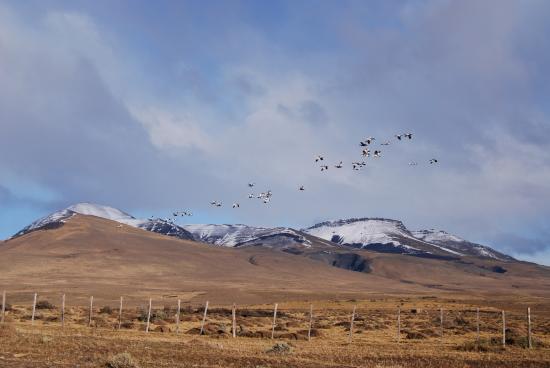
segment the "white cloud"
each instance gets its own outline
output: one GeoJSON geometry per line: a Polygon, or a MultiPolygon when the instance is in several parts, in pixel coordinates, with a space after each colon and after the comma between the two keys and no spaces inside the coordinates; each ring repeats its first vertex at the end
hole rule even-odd
{"type": "Polygon", "coordinates": [[[212,150],[212,144],[209,138],[201,129],[199,124],[192,121],[189,116],[176,115],[170,112],[156,108],[149,108],[139,111],[134,109],[133,114],[136,119],[141,122],[148,132],[151,138],[152,143],[160,150],[171,150],[175,148],[181,148],[185,149],[194,148],[207,153],[212,150]]]}
{"type": "MultiPolygon", "coordinates": [[[[127,35],[112,33],[121,28],[99,27],[90,14],[60,11],[45,13],[38,23],[25,22],[0,5],[0,152],[0,167],[46,187],[60,188],[68,200],[95,200],[132,210],[132,206],[171,207],[176,201],[208,211],[208,202],[214,198],[228,202],[247,193],[245,183],[252,179],[275,193],[272,205],[231,213],[238,222],[305,225],[326,218],[361,216],[384,216],[402,219],[412,227],[441,227],[475,241],[488,234],[538,231],[530,223],[550,213],[550,159],[547,141],[550,126],[546,104],[550,51],[539,35],[546,29],[544,2],[529,2],[527,7],[516,2],[426,1],[414,7],[407,6],[389,23],[365,24],[358,2],[337,14],[322,14],[335,39],[328,48],[314,34],[299,33],[312,44],[300,49],[285,46],[285,37],[226,19],[212,34],[210,28],[182,15],[185,31],[156,29],[155,37],[166,42],[166,56],[142,49],[149,59],[144,64],[125,44],[127,35]],[[363,172],[352,172],[350,162],[361,157],[358,141],[372,134],[381,141],[407,129],[415,132],[415,140],[383,148],[383,159],[371,162],[363,172]],[[322,152],[331,166],[343,159],[346,169],[321,173],[312,156],[322,152]],[[433,156],[441,159],[438,167],[424,165],[433,156]],[[207,42],[196,38],[195,28],[201,28],[207,42]],[[307,192],[297,195],[296,187],[304,183],[307,192]],[[409,160],[424,163],[413,169],[407,165],[409,160]],[[179,190],[165,190],[167,181],[179,190]]],[[[307,32],[301,27],[284,32],[307,32]]]]}

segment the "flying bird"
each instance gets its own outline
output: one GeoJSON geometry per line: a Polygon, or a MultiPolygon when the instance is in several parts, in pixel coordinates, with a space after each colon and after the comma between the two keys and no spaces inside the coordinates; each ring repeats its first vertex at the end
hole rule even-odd
{"type": "Polygon", "coordinates": [[[381,157],[381,151],[379,150],[375,150],[373,154],[374,157],[376,158],[381,157]]]}
{"type": "Polygon", "coordinates": [[[381,145],[386,146],[390,145],[390,142],[388,141],[384,141],[386,142],[381,143],[381,145]]]}
{"type": "Polygon", "coordinates": [[[248,185],[248,187],[252,188],[253,186],[254,188],[255,183],[251,182],[249,182],[248,185]]]}
{"type": "Polygon", "coordinates": [[[360,142],[360,146],[365,147],[371,144],[375,139],[374,137],[369,137],[367,138],[363,141],[360,142]]]}
{"type": "Polygon", "coordinates": [[[410,140],[411,139],[412,139],[413,134],[411,133],[406,133],[402,135],[404,136],[410,140]]]}
{"type": "Polygon", "coordinates": [[[253,193],[249,193],[251,194],[248,194],[248,197],[249,199],[254,198],[254,194],[253,193]]]}
{"type": "Polygon", "coordinates": [[[232,208],[239,208],[240,207],[239,203],[233,203],[232,208]]]}
{"type": "Polygon", "coordinates": [[[363,149],[362,151],[362,155],[365,157],[369,157],[370,155],[370,150],[368,149],[363,149]]]}
{"type": "Polygon", "coordinates": [[[361,169],[362,167],[366,166],[366,164],[363,160],[363,162],[352,162],[352,169],[357,171],[361,169]]]}
{"type": "Polygon", "coordinates": [[[305,189],[303,185],[299,187],[300,192],[301,191],[304,191],[305,189]]]}
{"type": "Polygon", "coordinates": [[[325,158],[321,155],[317,155],[315,158],[315,162],[323,161],[324,159],[325,158]]]}
{"type": "Polygon", "coordinates": [[[343,162],[341,161],[340,160],[339,164],[335,165],[335,168],[342,168],[343,166],[343,162]]]}
{"type": "Polygon", "coordinates": [[[402,139],[402,135],[395,135],[395,137],[399,140],[401,140],[402,139]]]}
{"type": "Polygon", "coordinates": [[[321,165],[321,171],[329,170],[328,169],[328,165],[321,165]]]}
{"type": "Polygon", "coordinates": [[[429,163],[432,164],[438,163],[438,160],[434,158],[433,158],[429,160],[429,163]]]}

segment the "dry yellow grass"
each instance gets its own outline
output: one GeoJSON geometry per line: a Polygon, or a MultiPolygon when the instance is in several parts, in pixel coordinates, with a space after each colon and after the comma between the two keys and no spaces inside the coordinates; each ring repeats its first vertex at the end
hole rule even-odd
{"type": "Polygon", "coordinates": [[[550,268],[519,262],[506,263],[507,273],[499,274],[486,270],[495,261],[466,259],[456,262],[360,251],[371,262],[372,270],[367,274],[338,269],[309,258],[260,247],[228,249],[158,235],[89,216],[76,216],[59,229],[35,232],[0,244],[0,290],[7,289],[7,302],[12,305],[0,330],[0,367],[255,367],[550,367],[550,268]],[[525,309],[528,305],[533,309],[535,349],[525,349],[526,324],[525,309]],[[230,303],[238,301],[237,338],[230,337],[230,303]],[[501,308],[507,311],[508,347],[501,348],[501,308]],[[202,317],[201,306],[207,299],[211,302],[204,336],[198,336],[202,317]],[[148,297],[154,298],[150,333],[144,333],[148,297]],[[273,306],[273,301],[280,304],[274,341],[270,339],[273,306]],[[39,292],[40,309],[36,310],[35,323],[31,324],[31,304],[35,290],[39,292]],[[481,308],[481,343],[476,345],[475,309],[481,308]],[[182,302],[180,333],[175,333],[175,308],[179,298],[182,302]],[[117,331],[119,295],[124,295],[123,328],[117,331]],[[311,341],[307,341],[310,303],[314,305],[314,322],[311,341]],[[65,327],[61,327],[59,308],[62,294],[66,294],[65,327]],[[350,313],[357,306],[353,342],[349,342],[350,313]],[[93,322],[88,326],[88,303],[90,295],[94,296],[93,322]],[[444,335],[441,339],[438,309],[444,308],[444,335]],[[401,336],[397,341],[397,306],[401,307],[401,336]],[[286,344],[273,349],[275,343],[286,344]]]}
{"type": "Polygon", "coordinates": [[[61,327],[58,308],[38,310],[34,326],[29,320],[31,311],[28,306],[14,306],[7,316],[7,323],[0,328],[0,366],[15,367],[107,367],[110,360],[118,354],[128,353],[138,367],[407,367],[550,367],[550,308],[545,304],[533,311],[533,334],[536,348],[526,349],[522,345],[526,332],[526,322],[521,306],[511,303],[507,312],[509,345],[503,350],[500,345],[501,323],[498,305],[481,305],[481,337],[484,351],[476,351],[475,305],[466,302],[420,298],[394,299],[331,301],[316,301],[314,307],[313,338],[307,342],[309,304],[304,302],[281,303],[274,340],[270,340],[272,315],[272,305],[240,306],[237,314],[238,338],[232,338],[230,334],[231,323],[230,310],[227,306],[211,306],[206,325],[206,336],[198,336],[202,313],[200,308],[182,310],[180,333],[175,333],[174,312],[173,305],[154,309],[150,333],[145,333],[144,312],[138,308],[126,309],[123,314],[123,328],[118,331],[118,310],[114,308],[100,313],[100,306],[95,309],[92,327],[87,326],[88,310],[84,307],[67,307],[65,328],[61,327]],[[358,307],[354,328],[353,341],[349,344],[349,317],[354,304],[358,307]],[[397,342],[396,305],[401,305],[402,334],[397,342]],[[443,340],[440,335],[438,309],[441,305],[445,309],[443,340]],[[275,343],[289,344],[290,352],[270,351],[275,343]]]}

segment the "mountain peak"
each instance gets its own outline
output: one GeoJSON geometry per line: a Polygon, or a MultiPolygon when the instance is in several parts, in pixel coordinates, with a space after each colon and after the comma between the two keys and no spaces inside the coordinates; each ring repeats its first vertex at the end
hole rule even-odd
{"type": "Polygon", "coordinates": [[[37,230],[49,229],[61,226],[70,218],[76,214],[88,216],[93,216],[113,221],[145,230],[183,239],[194,240],[193,236],[186,230],[170,221],[159,219],[144,220],[135,218],[127,213],[113,207],[86,202],[82,202],[70,206],[64,209],[52,213],[32,223],[11,237],[15,238],[37,230]]]}
{"type": "Polygon", "coordinates": [[[384,252],[399,253],[429,257],[445,257],[472,256],[505,260],[513,260],[513,258],[482,245],[470,242],[445,231],[432,229],[428,230],[410,231],[401,221],[383,218],[371,218],[365,217],[321,222],[302,231],[311,235],[340,244],[384,252]]]}
{"type": "Polygon", "coordinates": [[[65,210],[84,215],[89,215],[103,218],[115,221],[124,219],[127,220],[134,219],[136,218],[118,209],[109,206],[101,205],[93,203],[86,202],[82,202],[69,206],[65,210]]]}

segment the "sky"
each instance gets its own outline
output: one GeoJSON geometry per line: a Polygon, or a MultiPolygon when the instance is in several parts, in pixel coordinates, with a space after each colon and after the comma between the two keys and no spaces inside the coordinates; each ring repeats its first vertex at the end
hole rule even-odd
{"type": "Polygon", "coordinates": [[[92,202],[117,207],[138,217],[166,216],[174,210],[190,209],[195,215],[185,221],[195,223],[244,223],[252,225],[306,227],[323,220],[357,217],[382,217],[402,220],[410,230],[438,228],[526,260],[550,265],[550,33],[550,2],[545,0],[291,1],[94,1],[0,1],[0,238],[7,238],[37,218],[77,202],[92,202]],[[352,171],[350,162],[361,160],[360,140],[373,135],[383,157],[369,160],[363,171],[352,171]],[[269,205],[247,198],[249,181],[256,182],[255,191],[273,190],[273,197],[269,205]],[[322,173],[313,157],[321,153],[331,168],[322,173]],[[394,134],[413,132],[412,141],[396,142],[394,134]],[[214,209],[208,202],[219,200],[225,205],[214,209]],[[432,157],[440,160],[436,166],[427,163],[432,157]],[[239,209],[231,209],[233,201],[241,204],[239,209]],[[343,169],[332,167],[342,160],[343,169]]]}

